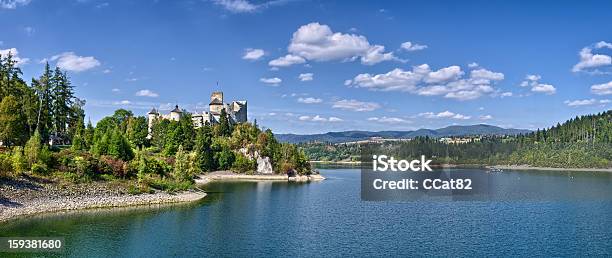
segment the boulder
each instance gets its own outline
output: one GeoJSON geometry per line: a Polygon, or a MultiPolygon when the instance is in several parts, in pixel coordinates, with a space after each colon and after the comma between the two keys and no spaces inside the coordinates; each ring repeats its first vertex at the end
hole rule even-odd
{"type": "Polygon", "coordinates": [[[272,166],[270,162],[268,157],[257,157],[257,173],[264,174],[272,174],[273,172],[272,166]]]}

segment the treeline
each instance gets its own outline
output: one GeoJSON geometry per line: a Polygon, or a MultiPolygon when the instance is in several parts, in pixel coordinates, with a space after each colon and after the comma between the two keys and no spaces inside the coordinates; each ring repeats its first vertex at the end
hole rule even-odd
{"type": "MultiPolygon", "coordinates": [[[[372,145],[376,148],[384,149],[384,153],[392,153],[401,157],[416,158],[425,155],[432,159],[434,163],[445,164],[480,165],[527,165],[547,167],[574,168],[607,168],[612,167],[612,111],[606,111],[598,114],[577,117],[566,122],[549,128],[522,135],[512,136],[495,136],[471,137],[474,141],[458,144],[450,144],[443,142],[436,138],[424,137],[416,137],[410,141],[392,142],[372,145]]],[[[355,144],[342,144],[310,143],[300,145],[312,160],[337,161],[356,160],[363,147],[355,144]]]]}
{"type": "Polygon", "coordinates": [[[86,102],[74,97],[74,89],[66,73],[57,68],[53,69],[47,64],[42,76],[28,84],[21,78],[22,73],[10,55],[0,58],[0,165],[0,177],[13,177],[29,173],[44,176],[52,176],[79,182],[102,179],[137,179],[137,191],[149,191],[150,187],[167,190],[184,189],[192,185],[194,176],[198,173],[219,170],[231,170],[242,173],[253,173],[257,170],[257,157],[268,157],[274,171],[280,173],[311,174],[311,169],[305,154],[294,145],[279,143],[269,129],[263,131],[254,123],[232,124],[223,109],[219,124],[202,126],[196,129],[189,113],[183,112],[179,121],[163,119],[152,121],[152,132],[148,131],[148,120],[143,116],[135,116],[131,111],[120,109],[97,122],[95,128],[90,121],[85,126],[83,106],[86,102]]]}

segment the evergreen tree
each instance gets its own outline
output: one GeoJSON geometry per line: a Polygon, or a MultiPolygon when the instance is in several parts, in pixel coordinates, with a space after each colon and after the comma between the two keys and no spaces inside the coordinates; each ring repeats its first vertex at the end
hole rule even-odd
{"type": "Polygon", "coordinates": [[[32,80],[32,85],[36,92],[39,101],[36,128],[39,132],[44,142],[48,141],[50,136],[51,130],[53,126],[52,107],[52,73],[50,67],[48,63],[46,63],[44,72],[42,76],[37,80],[32,80]]]}
{"type": "Polygon", "coordinates": [[[228,116],[225,110],[225,108],[224,108],[222,109],[221,109],[219,125],[219,131],[220,135],[218,136],[230,136],[232,132],[231,124],[230,124],[228,116]]]}
{"type": "Polygon", "coordinates": [[[196,140],[195,150],[196,156],[196,163],[200,170],[204,172],[208,171],[212,171],[216,169],[214,162],[214,154],[211,146],[212,144],[212,134],[211,129],[209,125],[206,125],[199,129],[198,134],[196,140]]]}
{"type": "Polygon", "coordinates": [[[67,76],[67,74],[62,72],[59,67],[56,67],[51,80],[51,111],[53,118],[53,134],[63,139],[67,133],[68,120],[71,115],[74,95],[72,86],[67,76]]]}

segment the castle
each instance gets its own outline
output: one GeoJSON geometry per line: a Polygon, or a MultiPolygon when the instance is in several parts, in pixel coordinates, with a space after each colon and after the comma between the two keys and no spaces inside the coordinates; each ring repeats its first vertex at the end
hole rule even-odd
{"type": "MultiPolygon", "coordinates": [[[[209,106],[209,111],[204,111],[201,113],[195,113],[191,114],[194,126],[197,128],[201,127],[207,123],[211,125],[219,123],[221,112],[224,108],[228,116],[229,122],[233,124],[245,122],[247,121],[247,101],[232,101],[232,103],[223,103],[223,92],[218,91],[212,93],[211,96],[209,106]]],[[[167,119],[175,121],[179,121],[179,120],[183,112],[177,104],[174,109],[168,114],[162,115],[154,107],[148,114],[148,124],[149,134],[151,133],[153,122],[157,119],[167,119]]]]}

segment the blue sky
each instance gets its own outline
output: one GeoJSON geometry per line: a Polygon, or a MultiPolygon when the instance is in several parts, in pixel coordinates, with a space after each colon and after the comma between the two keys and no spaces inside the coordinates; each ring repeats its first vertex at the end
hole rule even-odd
{"type": "Polygon", "coordinates": [[[130,109],[141,116],[153,107],[167,110],[177,104],[192,112],[205,110],[212,90],[224,90],[226,100],[248,100],[250,118],[276,132],[309,133],[345,130],[404,130],[484,123],[507,127],[536,129],[549,126],[578,115],[608,110],[612,104],[612,11],[612,1],[394,1],[258,1],[236,0],[189,1],[17,0],[0,0],[0,53],[17,52],[26,79],[40,75],[45,61],[68,70],[78,96],[86,100],[86,114],[94,122],[120,108],[130,109]]]}

